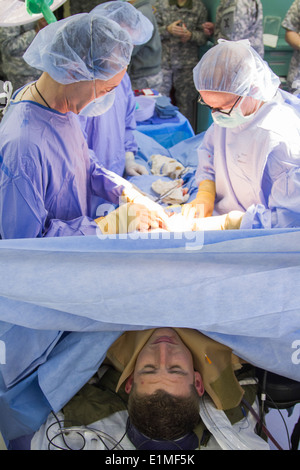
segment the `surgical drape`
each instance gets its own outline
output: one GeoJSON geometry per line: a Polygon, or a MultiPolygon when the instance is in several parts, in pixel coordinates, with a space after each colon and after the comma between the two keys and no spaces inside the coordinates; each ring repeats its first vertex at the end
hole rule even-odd
{"type": "Polygon", "coordinates": [[[300,319],[300,274],[299,229],[274,229],[272,230],[247,230],[216,232],[174,234],[167,237],[163,234],[123,235],[110,238],[84,237],[45,238],[21,240],[2,240],[0,244],[0,298],[1,340],[6,347],[6,356],[2,357],[0,395],[0,431],[10,439],[37,429],[51,409],[58,410],[84,385],[98,368],[109,346],[124,330],[149,328],[159,326],[192,327],[232,348],[234,353],[253,364],[299,381],[300,319]],[[27,344],[20,342],[21,332],[26,331],[27,344]]]}

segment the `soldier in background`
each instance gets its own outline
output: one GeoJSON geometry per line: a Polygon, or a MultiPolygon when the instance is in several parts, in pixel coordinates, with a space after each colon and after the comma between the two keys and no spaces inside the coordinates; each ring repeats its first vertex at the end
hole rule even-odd
{"type": "Polygon", "coordinates": [[[71,15],[72,15],[80,13],[88,13],[99,4],[105,2],[106,0],[102,1],[96,0],[69,0],[70,7],[70,11],[71,15]]]}
{"type": "Polygon", "coordinates": [[[11,82],[14,90],[20,88],[29,82],[37,80],[40,76],[41,72],[29,66],[23,59],[23,55],[35,37],[38,31],[47,24],[45,20],[43,18],[37,22],[19,26],[0,27],[0,38],[1,58],[2,62],[1,66],[4,79],[11,82]]]}
{"type": "Polygon", "coordinates": [[[155,4],[156,11],[155,13],[162,44],[162,61],[163,83],[161,90],[162,95],[170,96],[173,87],[175,104],[178,106],[180,112],[190,121],[191,125],[195,128],[195,113],[197,93],[193,84],[193,69],[198,61],[198,48],[207,42],[208,36],[202,25],[207,21],[207,10],[201,0],[157,0],[155,4]]]}
{"type": "Polygon", "coordinates": [[[252,47],[259,53],[262,58],[264,57],[263,30],[263,10],[261,0],[221,0],[216,13],[216,21],[214,27],[214,36],[216,43],[219,38],[235,41],[244,39],[248,39],[252,47]]]}
{"type": "Polygon", "coordinates": [[[162,46],[158,27],[151,2],[151,0],[128,0],[132,5],[151,21],[153,28],[153,33],[151,38],[147,43],[140,45],[134,47],[131,60],[128,69],[128,73],[130,77],[133,89],[152,88],[160,91],[163,81],[163,76],[161,68],[161,64],[162,46]]]}
{"type": "Polygon", "coordinates": [[[287,79],[287,86],[289,91],[293,93],[299,91],[300,71],[300,0],[295,0],[288,11],[282,23],[282,27],[286,29],[285,40],[294,50],[293,56],[292,56],[289,68],[287,79]]]}

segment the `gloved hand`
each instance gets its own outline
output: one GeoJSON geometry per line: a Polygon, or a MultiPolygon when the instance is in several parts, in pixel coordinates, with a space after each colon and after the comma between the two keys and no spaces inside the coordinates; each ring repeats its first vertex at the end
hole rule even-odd
{"type": "Polygon", "coordinates": [[[239,229],[241,224],[244,213],[244,212],[239,211],[235,210],[237,211],[231,211],[227,214],[226,215],[225,219],[224,224],[222,227],[222,230],[226,230],[239,229]]]}
{"type": "Polygon", "coordinates": [[[95,221],[103,234],[107,235],[110,234],[121,234],[133,232],[137,230],[142,231],[147,231],[151,229],[157,229],[163,227],[164,225],[162,221],[156,213],[148,209],[142,204],[127,203],[120,206],[106,216],[95,219],[95,221]]]}
{"type": "Polygon", "coordinates": [[[137,176],[145,174],[148,174],[147,168],[140,164],[139,164],[135,161],[135,157],[133,153],[134,152],[126,152],[125,155],[125,172],[130,176],[137,176]]]}
{"type": "Polygon", "coordinates": [[[194,211],[194,217],[210,217],[212,214],[214,209],[215,195],[216,194],[215,187],[215,182],[210,180],[203,180],[199,185],[198,192],[195,199],[191,203],[185,204],[182,208],[182,214],[187,215],[190,211],[194,211]]]}
{"type": "Polygon", "coordinates": [[[154,201],[133,184],[131,184],[125,187],[121,195],[121,200],[124,202],[130,202],[141,205],[145,206],[148,210],[159,213],[159,215],[167,220],[168,216],[165,212],[161,205],[160,205],[154,201]]]}
{"type": "Polygon", "coordinates": [[[193,230],[197,231],[220,230],[230,230],[239,229],[243,218],[244,212],[238,211],[230,211],[229,213],[219,216],[215,216],[203,218],[194,219],[194,223],[193,230]]]}
{"type": "MultiPolygon", "coordinates": [[[[134,185],[130,184],[130,186],[126,187],[123,191],[121,198],[124,202],[132,202],[136,204],[140,204],[146,208],[153,214],[155,214],[160,223],[161,227],[162,228],[168,231],[172,231],[172,223],[170,226],[170,214],[167,214],[161,205],[151,199],[143,194],[140,190],[135,187],[134,185]]],[[[188,217],[189,219],[192,217],[188,217]]]]}

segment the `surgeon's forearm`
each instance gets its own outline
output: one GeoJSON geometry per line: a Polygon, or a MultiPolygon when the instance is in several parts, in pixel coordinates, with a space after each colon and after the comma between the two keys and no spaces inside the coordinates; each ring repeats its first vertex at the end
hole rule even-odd
{"type": "Polygon", "coordinates": [[[226,214],[219,216],[208,217],[204,218],[196,219],[195,220],[194,230],[201,231],[201,230],[205,231],[214,230],[234,230],[239,229],[241,224],[244,213],[240,211],[232,211],[226,214]]]}
{"type": "Polygon", "coordinates": [[[167,227],[169,218],[162,206],[155,202],[133,185],[132,184],[132,188],[125,188],[122,194],[123,200],[124,201],[128,202],[142,205],[146,208],[153,213],[157,214],[166,225],[167,227]]]}
{"type": "Polygon", "coordinates": [[[212,215],[214,208],[215,197],[216,193],[214,181],[208,180],[203,180],[199,185],[199,186],[195,201],[197,208],[203,217],[208,217],[212,215]]]}
{"type": "Polygon", "coordinates": [[[129,188],[132,186],[131,183],[115,173],[94,162],[93,161],[92,168],[91,180],[92,190],[93,194],[113,203],[113,204],[118,205],[120,204],[120,201],[125,188],[129,188]]]}

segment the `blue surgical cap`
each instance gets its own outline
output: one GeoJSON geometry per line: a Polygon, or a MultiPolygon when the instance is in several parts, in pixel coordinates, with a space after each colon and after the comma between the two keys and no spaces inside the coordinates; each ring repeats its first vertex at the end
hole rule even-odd
{"type": "Polygon", "coordinates": [[[117,0],[100,4],[93,9],[91,13],[103,15],[114,21],[127,30],[131,37],[134,45],[140,45],[146,43],[151,39],[153,32],[153,26],[150,20],[147,18],[131,4],[123,1],[117,1],[117,0]]]}
{"type": "Polygon", "coordinates": [[[129,64],[133,47],[132,40],[128,32],[115,22],[103,16],[91,13],[78,14],[48,25],[39,32],[24,54],[24,59],[30,66],[48,73],[55,81],[64,84],[95,79],[108,80],[121,71],[129,64]]]}
{"type": "Polygon", "coordinates": [[[241,96],[250,96],[257,100],[268,101],[273,98],[280,84],[280,80],[278,76],[274,74],[268,65],[250,45],[249,40],[233,41],[219,40],[217,45],[213,46],[209,51],[205,53],[193,71],[194,80],[195,86],[198,91],[211,91],[232,93],[241,96]]]}

